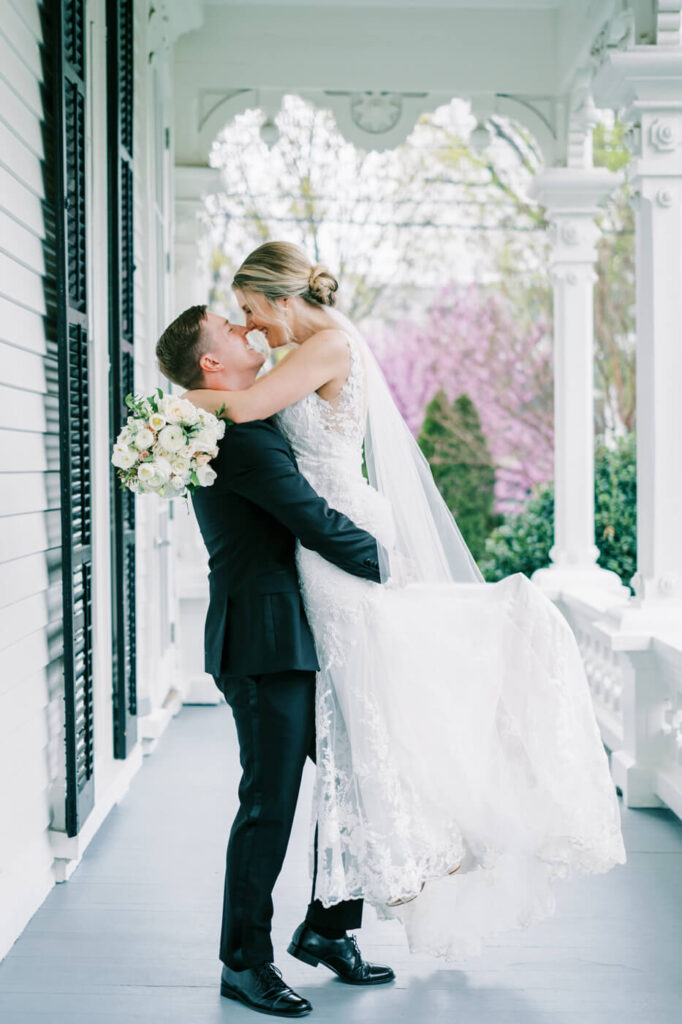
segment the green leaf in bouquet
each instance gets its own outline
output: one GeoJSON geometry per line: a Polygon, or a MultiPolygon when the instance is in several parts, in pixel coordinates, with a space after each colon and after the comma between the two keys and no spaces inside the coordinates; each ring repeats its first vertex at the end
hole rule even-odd
{"type": "Polygon", "coordinates": [[[225,415],[226,406],[224,402],[220,408],[216,411],[214,415],[218,418],[223,420],[227,426],[234,425],[234,421],[232,421],[229,417],[225,415]]]}
{"type": "Polygon", "coordinates": [[[200,483],[197,475],[195,470],[193,468],[190,473],[190,478],[191,482],[195,487],[199,487],[200,483]]]}

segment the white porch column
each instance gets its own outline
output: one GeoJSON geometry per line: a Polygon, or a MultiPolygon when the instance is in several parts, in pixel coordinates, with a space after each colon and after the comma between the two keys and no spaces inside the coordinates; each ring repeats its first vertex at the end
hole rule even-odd
{"type": "Polygon", "coordinates": [[[624,116],[630,122],[629,145],[633,158],[628,177],[634,189],[636,218],[638,561],[635,608],[656,610],[650,621],[661,621],[661,615],[682,624],[682,50],[644,47],[628,52],[618,52],[608,56],[594,84],[599,101],[615,107],[627,105],[624,116]]]}
{"type": "Polygon", "coordinates": [[[638,567],[634,582],[636,595],[622,614],[611,614],[602,626],[615,651],[621,651],[624,665],[623,710],[624,744],[612,759],[613,774],[630,806],[654,806],[664,800],[675,808],[682,807],[682,763],[678,741],[682,704],[679,665],[682,661],[682,54],[678,37],[674,46],[637,47],[625,52],[607,52],[593,84],[598,104],[621,109],[623,118],[630,122],[629,145],[633,158],[627,174],[633,187],[636,216],[637,365],[637,513],[638,567]]]}
{"type": "MultiPolygon", "coordinates": [[[[204,622],[208,605],[207,556],[193,511],[186,509],[184,500],[175,500],[174,536],[176,541],[175,575],[176,579],[178,642],[183,703],[217,703],[223,699],[210,676],[204,672],[204,622]]],[[[220,170],[204,166],[176,166],[174,170],[175,190],[175,232],[174,236],[175,286],[171,316],[177,316],[190,305],[207,303],[209,286],[208,267],[202,260],[201,244],[205,229],[199,218],[204,196],[220,187],[220,170]]]]}
{"type": "Polygon", "coordinates": [[[550,224],[551,258],[550,267],[554,296],[554,319],[555,529],[550,568],[537,570],[532,579],[556,597],[565,587],[586,586],[621,594],[625,591],[618,576],[597,566],[599,552],[594,540],[594,445],[593,288],[595,280],[596,243],[600,233],[595,221],[600,204],[613,190],[619,179],[604,168],[560,168],[547,169],[534,179],[530,191],[546,209],[550,224]]]}

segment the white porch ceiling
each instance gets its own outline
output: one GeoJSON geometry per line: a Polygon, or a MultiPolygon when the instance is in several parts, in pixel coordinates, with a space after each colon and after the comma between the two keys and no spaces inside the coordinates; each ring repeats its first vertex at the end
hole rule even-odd
{"type": "Polygon", "coordinates": [[[342,128],[356,144],[382,148],[404,139],[420,110],[430,110],[456,96],[470,98],[483,116],[495,109],[519,117],[534,131],[550,162],[562,159],[566,146],[566,129],[576,84],[589,61],[591,48],[601,29],[620,5],[620,0],[375,0],[370,4],[350,0],[206,0],[201,27],[180,37],[175,47],[176,155],[178,164],[205,164],[210,144],[221,127],[238,111],[257,104],[275,112],[284,92],[297,92],[333,109],[342,128]],[[394,93],[402,96],[403,118],[382,137],[362,132],[346,109],[354,92],[394,93]]]}

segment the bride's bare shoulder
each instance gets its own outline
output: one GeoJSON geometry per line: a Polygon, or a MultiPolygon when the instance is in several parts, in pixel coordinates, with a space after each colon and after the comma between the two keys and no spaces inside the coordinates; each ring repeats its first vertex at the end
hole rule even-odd
{"type": "Polygon", "coordinates": [[[348,336],[343,330],[335,328],[325,328],[312,335],[300,348],[306,350],[310,356],[323,360],[327,366],[333,365],[341,371],[347,366],[349,355],[349,349],[348,336]]]}

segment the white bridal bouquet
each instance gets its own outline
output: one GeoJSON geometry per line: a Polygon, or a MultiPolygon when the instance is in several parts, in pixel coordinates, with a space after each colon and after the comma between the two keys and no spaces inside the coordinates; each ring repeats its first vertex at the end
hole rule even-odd
{"type": "Polygon", "coordinates": [[[146,397],[128,394],[124,400],[131,412],[115,443],[111,462],[115,466],[122,487],[127,487],[135,493],[154,493],[164,498],[185,497],[197,487],[211,486],[217,475],[208,462],[218,454],[217,442],[225,435],[226,423],[215,415],[195,406],[191,402],[166,394],[159,387],[152,396],[146,397]]]}

